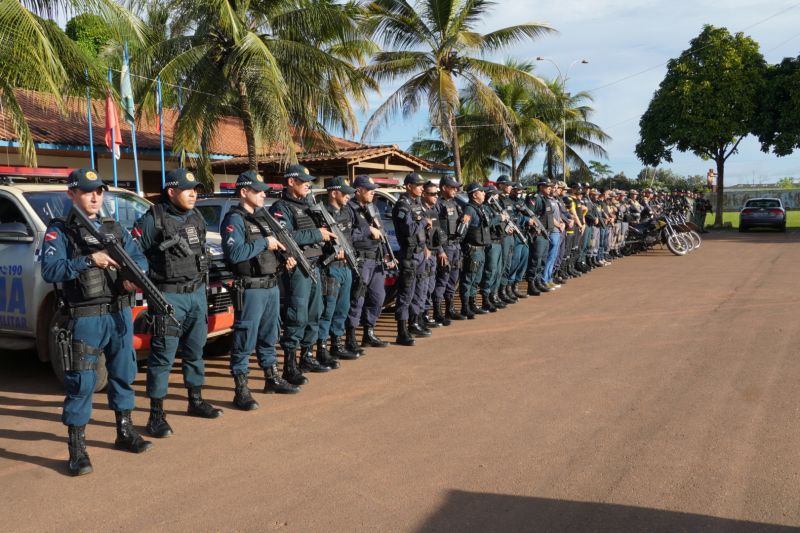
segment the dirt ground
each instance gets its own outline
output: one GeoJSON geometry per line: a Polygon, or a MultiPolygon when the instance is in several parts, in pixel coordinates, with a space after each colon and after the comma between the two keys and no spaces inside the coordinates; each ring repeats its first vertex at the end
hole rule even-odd
{"type": "MultiPolygon", "coordinates": [[[[709,237],[701,248],[682,259],[660,250],[625,259],[569,283],[555,293],[527,299],[503,311],[437,330],[414,348],[371,349],[365,357],[326,375],[314,375],[298,396],[257,395],[260,411],[236,412],[226,358],[208,359],[206,397],[226,409],[223,418],[210,421],[184,417],[185,394],[176,368],[166,406],[175,434],[141,456],[113,450],[114,422],[103,395],[96,394],[94,419],[86,431],[95,473],[76,479],[66,475],[66,430],[60,423],[61,393],[47,366],[35,362],[30,354],[4,353],[0,366],[0,513],[5,531],[223,531],[683,531],[797,531],[800,524],[800,329],[798,325],[800,234],[725,234],[709,237]]],[[[134,422],[141,428],[147,420],[144,374],[139,372],[134,422]]],[[[394,339],[391,316],[383,316],[378,334],[394,339]]],[[[264,383],[253,361],[251,385],[259,391],[264,383]]]]}

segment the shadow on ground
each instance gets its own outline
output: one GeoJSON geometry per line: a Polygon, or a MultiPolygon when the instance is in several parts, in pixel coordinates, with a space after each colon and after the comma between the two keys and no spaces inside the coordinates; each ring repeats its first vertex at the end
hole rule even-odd
{"type": "Polygon", "coordinates": [[[480,493],[453,490],[449,493],[443,506],[417,529],[418,533],[447,532],[457,531],[462,532],[607,532],[611,533],[632,532],[665,533],[688,532],[721,533],[779,533],[798,532],[798,527],[744,521],[694,514],[623,505],[480,493]]]}

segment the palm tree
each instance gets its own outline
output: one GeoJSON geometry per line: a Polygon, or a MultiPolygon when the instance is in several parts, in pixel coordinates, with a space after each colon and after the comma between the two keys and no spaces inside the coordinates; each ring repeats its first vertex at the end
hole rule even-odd
{"type": "MultiPolygon", "coordinates": [[[[250,169],[257,169],[259,152],[265,149],[284,150],[286,162],[295,158],[293,133],[298,133],[303,140],[329,146],[328,127],[337,127],[346,133],[355,131],[355,115],[347,96],[365,107],[365,90],[376,86],[350,62],[364,59],[373,50],[360,32],[357,16],[360,11],[357,4],[338,4],[331,0],[174,0],[174,12],[193,20],[193,32],[173,35],[150,48],[146,57],[148,78],[159,76],[164,82],[187,87],[181,114],[177,124],[174,143],[177,148],[206,153],[221,118],[230,115],[241,117],[246,139],[250,169]]],[[[152,82],[141,88],[143,108],[153,109],[154,100],[152,82]]]]}
{"type": "Polygon", "coordinates": [[[0,104],[9,117],[20,146],[21,157],[28,165],[36,166],[37,161],[34,141],[15,93],[16,89],[22,88],[44,92],[51,95],[60,109],[66,113],[64,95],[83,94],[88,83],[95,96],[103,96],[106,87],[105,74],[98,67],[97,63],[73,42],[63,32],[49,17],[74,13],[91,12],[101,16],[116,38],[138,41],[144,37],[140,21],[127,10],[113,0],[73,0],[60,2],[51,0],[0,0],[0,104]]]}
{"type": "Polygon", "coordinates": [[[553,98],[543,103],[539,116],[547,123],[553,132],[557,132],[557,136],[551,136],[543,142],[546,152],[543,170],[549,179],[555,179],[557,169],[563,169],[565,158],[567,166],[565,174],[568,175],[570,166],[574,168],[588,169],[588,165],[580,155],[579,151],[587,152],[596,157],[607,158],[607,153],[602,145],[612,139],[596,124],[588,120],[595,110],[586,103],[593,100],[590,94],[584,91],[573,94],[566,92],[562,80],[553,80],[548,83],[553,98]],[[563,140],[564,132],[566,140],[566,154],[563,140]]]}
{"type": "Polygon", "coordinates": [[[456,80],[463,82],[475,101],[494,123],[503,124],[508,118],[506,108],[484,81],[488,78],[497,82],[518,81],[534,86],[544,86],[540,78],[516,68],[482,59],[482,55],[491,53],[525,39],[533,39],[553,31],[550,27],[539,23],[528,23],[507,27],[483,35],[473,30],[494,4],[489,0],[422,0],[414,7],[405,0],[375,0],[370,4],[365,26],[368,32],[392,50],[379,53],[364,70],[378,81],[404,80],[403,84],[375,111],[365,126],[364,137],[368,137],[398,111],[409,117],[418,110],[423,99],[427,98],[430,122],[452,147],[456,178],[461,179],[461,160],[456,114],[461,102],[456,80]]]}

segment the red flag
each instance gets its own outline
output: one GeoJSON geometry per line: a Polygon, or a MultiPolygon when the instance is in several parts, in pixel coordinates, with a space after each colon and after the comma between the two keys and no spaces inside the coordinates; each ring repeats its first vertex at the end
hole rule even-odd
{"type": "Polygon", "coordinates": [[[110,91],[107,91],[106,106],[105,129],[105,145],[111,150],[112,150],[116,159],[120,159],[120,151],[119,147],[122,143],[122,139],[116,106],[110,94],[110,91]],[[113,136],[113,147],[112,144],[112,134],[113,136]]]}

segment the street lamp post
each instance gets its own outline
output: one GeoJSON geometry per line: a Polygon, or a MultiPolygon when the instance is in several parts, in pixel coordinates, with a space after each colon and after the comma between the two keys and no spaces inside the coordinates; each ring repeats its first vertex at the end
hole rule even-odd
{"type": "MultiPolygon", "coordinates": [[[[587,64],[590,62],[586,59],[578,59],[573,61],[568,68],[565,75],[563,75],[557,63],[551,59],[541,56],[536,57],[536,61],[547,61],[553,64],[557,70],[562,84],[566,91],[566,83],[569,72],[573,66],[579,63],[582,64],[587,64]]],[[[566,129],[566,109],[562,104],[562,178],[565,183],[566,181],[566,129]]],[[[569,98],[569,92],[564,92],[567,99],[569,98]]]]}

